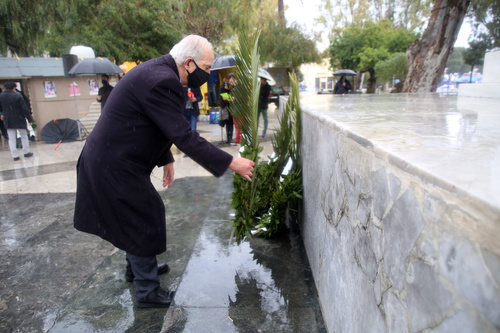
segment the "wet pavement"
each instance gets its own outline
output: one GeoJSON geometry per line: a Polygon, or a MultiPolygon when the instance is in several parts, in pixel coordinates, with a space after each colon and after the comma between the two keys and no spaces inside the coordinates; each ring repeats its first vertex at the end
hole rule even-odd
{"type": "MultiPolygon", "coordinates": [[[[167,224],[167,252],[158,256],[159,262],[167,262],[171,268],[170,274],[160,276],[162,287],[178,290],[171,308],[141,310],[134,306],[135,296],[133,284],[125,281],[125,254],[100,238],[76,231],[72,224],[76,184],[75,164],[84,142],[65,143],[57,147],[40,142],[32,143],[33,157],[15,162],[11,158],[7,143],[2,140],[0,149],[0,332],[306,332],[326,332],[315,287],[299,234],[295,229],[277,239],[267,240],[255,237],[238,245],[231,236],[231,219],[234,212],[231,208],[232,176],[230,172],[217,180],[179,151],[174,151],[176,180],[168,190],[161,187],[161,168],[153,171],[152,180],[166,204],[167,224]]],[[[222,145],[220,126],[199,121],[198,128],[200,134],[230,153],[237,156],[239,146],[222,145]]],[[[270,112],[269,135],[263,141],[265,157],[271,153],[270,137],[277,122],[275,113],[270,112]]]]}

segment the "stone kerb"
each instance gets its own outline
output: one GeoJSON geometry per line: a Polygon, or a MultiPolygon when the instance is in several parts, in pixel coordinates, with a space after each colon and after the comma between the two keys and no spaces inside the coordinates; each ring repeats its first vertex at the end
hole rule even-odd
{"type": "Polygon", "coordinates": [[[450,186],[415,168],[340,125],[324,114],[305,108],[302,113],[303,121],[302,143],[304,198],[302,222],[302,233],[329,332],[483,332],[498,332],[500,328],[500,251],[495,239],[499,234],[499,210],[450,186]]]}

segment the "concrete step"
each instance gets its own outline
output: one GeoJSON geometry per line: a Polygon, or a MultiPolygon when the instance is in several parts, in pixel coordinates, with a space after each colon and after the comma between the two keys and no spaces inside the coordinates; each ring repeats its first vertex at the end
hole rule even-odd
{"type": "Polygon", "coordinates": [[[101,112],[101,107],[100,103],[94,102],[90,105],[88,112],[84,113],[80,113],[80,120],[83,126],[85,126],[86,130],[90,133],[95,126],[96,123],[100,116],[101,112]]]}

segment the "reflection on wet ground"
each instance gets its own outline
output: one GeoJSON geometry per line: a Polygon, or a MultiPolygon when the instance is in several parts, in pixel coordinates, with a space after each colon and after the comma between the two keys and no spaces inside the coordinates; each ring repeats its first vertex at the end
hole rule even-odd
{"type": "Polygon", "coordinates": [[[34,166],[23,168],[19,168],[7,170],[0,171],[0,180],[5,181],[24,178],[56,173],[67,171],[75,171],[75,164],[74,160],[69,162],[66,162],[54,164],[34,166]]]}
{"type": "MultiPolygon", "coordinates": [[[[277,239],[267,240],[255,237],[238,245],[232,241],[230,219],[228,207],[220,203],[211,208],[211,217],[205,220],[191,258],[177,290],[174,303],[168,311],[163,332],[317,332],[326,332],[323,321],[315,287],[302,244],[301,237],[294,231],[277,239]]],[[[229,198],[230,191],[224,191],[220,194],[229,198]]],[[[291,227],[296,225],[291,221],[291,227]]]]}
{"type": "MultiPolygon", "coordinates": [[[[232,185],[231,174],[219,179],[208,177],[191,177],[178,180],[169,190],[162,193],[167,209],[168,251],[159,257],[159,261],[170,263],[171,273],[160,277],[163,287],[178,289],[174,305],[168,313],[182,309],[184,315],[181,320],[174,320],[168,332],[257,332],[302,332],[301,327],[308,327],[308,331],[325,332],[314,283],[298,235],[268,241],[256,238],[238,245],[231,241],[230,200],[232,185]],[[203,330],[211,323],[214,330],[203,330]]],[[[41,195],[1,195],[2,216],[0,233],[2,241],[0,280],[2,284],[0,310],[1,314],[0,331],[17,332],[96,332],[160,332],[166,309],[138,310],[134,305],[134,287],[123,278],[125,263],[124,253],[96,237],[78,232],[72,228],[72,214],[74,195],[47,194],[41,195]]]]}

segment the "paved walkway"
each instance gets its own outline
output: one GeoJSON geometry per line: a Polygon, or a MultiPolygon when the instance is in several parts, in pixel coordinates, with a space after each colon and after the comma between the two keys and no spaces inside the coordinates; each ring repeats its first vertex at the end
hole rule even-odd
{"type": "MultiPolygon", "coordinates": [[[[237,246],[232,239],[230,221],[234,213],[231,208],[232,177],[230,172],[218,180],[179,151],[175,151],[176,182],[167,191],[161,187],[161,168],[154,171],[152,178],[167,206],[168,251],[158,257],[160,262],[168,262],[172,272],[160,278],[163,287],[178,290],[171,309],[138,310],[134,305],[135,294],[133,285],[124,281],[125,253],[97,237],[76,231],[72,225],[76,183],[75,164],[84,142],[65,143],[58,147],[40,142],[32,143],[33,158],[13,162],[7,144],[4,140],[0,144],[0,318],[0,332],[267,332],[325,332],[317,295],[300,237],[292,231],[276,240],[250,239],[237,246]]],[[[220,126],[200,121],[198,129],[201,135],[233,155],[237,155],[239,146],[221,145],[220,126]]],[[[263,141],[265,157],[271,152],[270,137],[277,122],[276,115],[270,112],[270,135],[263,141]]]]}

